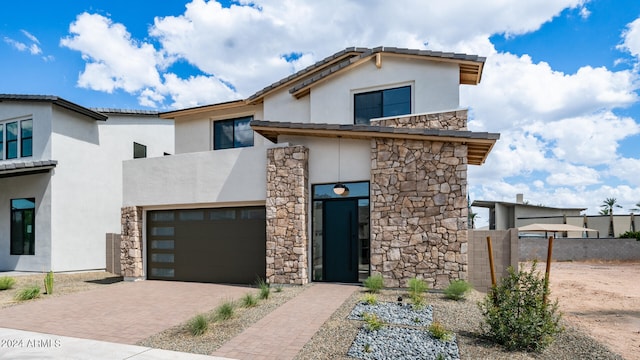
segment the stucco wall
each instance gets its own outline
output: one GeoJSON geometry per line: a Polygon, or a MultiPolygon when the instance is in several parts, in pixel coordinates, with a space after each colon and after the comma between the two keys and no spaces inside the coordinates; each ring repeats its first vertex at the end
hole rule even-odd
{"type": "Polygon", "coordinates": [[[51,105],[47,103],[31,103],[4,101],[0,107],[0,122],[31,119],[33,120],[33,153],[30,157],[7,160],[2,160],[3,164],[16,162],[46,160],[51,160],[51,141],[50,137],[52,124],[51,122],[52,110],[51,105]]]}

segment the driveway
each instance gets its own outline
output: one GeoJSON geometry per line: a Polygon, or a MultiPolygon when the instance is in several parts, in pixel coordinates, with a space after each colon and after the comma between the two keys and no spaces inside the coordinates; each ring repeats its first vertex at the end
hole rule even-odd
{"type": "Polygon", "coordinates": [[[114,342],[126,344],[133,344],[154,334],[185,321],[197,314],[211,310],[226,300],[236,299],[250,291],[248,287],[211,284],[146,280],[145,281],[120,283],[106,286],[102,288],[80,292],[58,297],[47,298],[6,308],[0,310],[0,327],[10,328],[73,337],[114,342]]]}

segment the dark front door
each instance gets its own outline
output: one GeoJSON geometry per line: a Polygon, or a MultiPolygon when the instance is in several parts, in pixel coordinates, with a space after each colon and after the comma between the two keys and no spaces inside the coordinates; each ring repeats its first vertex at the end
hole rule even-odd
{"type": "Polygon", "coordinates": [[[324,278],[325,281],[345,282],[358,282],[358,199],[341,199],[339,200],[324,201],[324,254],[323,258],[324,278]]]}

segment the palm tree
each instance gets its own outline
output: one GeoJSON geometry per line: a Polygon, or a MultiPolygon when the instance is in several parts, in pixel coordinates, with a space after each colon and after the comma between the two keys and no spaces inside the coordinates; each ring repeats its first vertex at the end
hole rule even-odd
{"type": "Polygon", "coordinates": [[[470,227],[471,229],[475,229],[475,219],[478,218],[477,213],[469,212],[469,221],[470,227]]]}
{"type": "Polygon", "coordinates": [[[609,215],[609,209],[607,208],[603,208],[605,209],[601,209],[599,212],[600,215],[609,215]]]}
{"type": "Polygon", "coordinates": [[[636,207],[629,210],[632,212],[640,212],[640,202],[639,202],[635,204],[636,207]]]}
{"type": "MultiPolygon", "coordinates": [[[[617,203],[617,199],[615,198],[606,198],[601,206],[602,209],[603,207],[603,210],[607,210],[608,211],[602,215],[612,215],[613,215],[613,211],[614,207],[621,208],[623,207],[618,204],[617,203]]],[[[602,214],[602,210],[601,213],[602,214]]]]}

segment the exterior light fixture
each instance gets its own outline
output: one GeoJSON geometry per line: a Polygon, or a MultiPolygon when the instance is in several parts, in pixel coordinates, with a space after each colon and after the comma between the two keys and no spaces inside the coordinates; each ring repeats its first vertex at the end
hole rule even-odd
{"type": "Polygon", "coordinates": [[[340,181],[340,177],[341,157],[340,136],[338,136],[338,183],[333,187],[333,191],[336,195],[343,196],[347,196],[349,192],[349,191],[348,187],[341,182],[340,181]]]}

